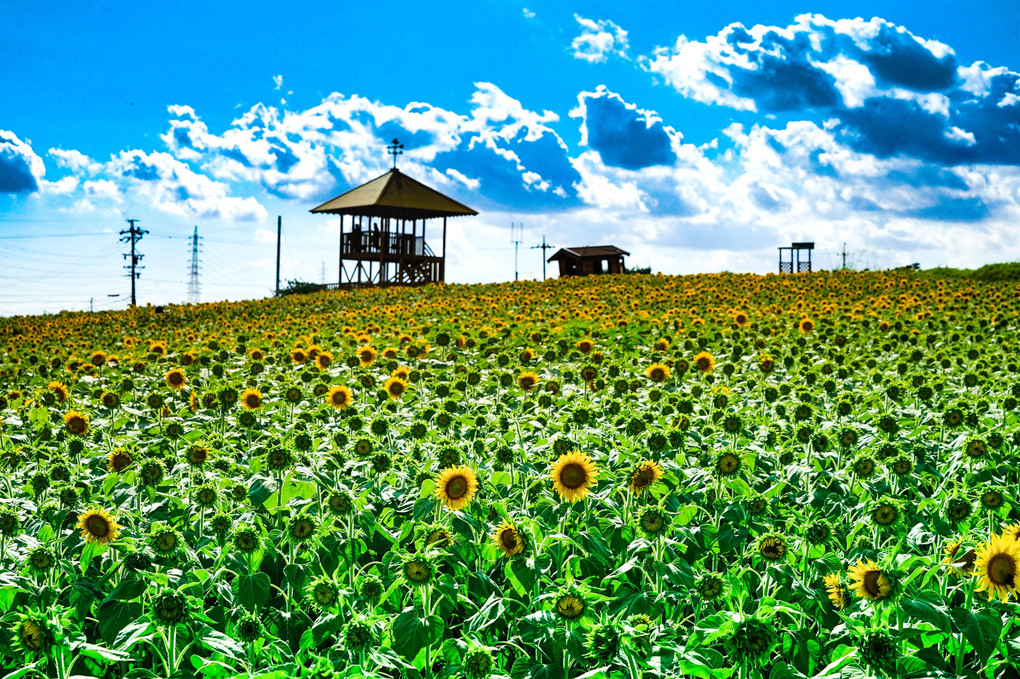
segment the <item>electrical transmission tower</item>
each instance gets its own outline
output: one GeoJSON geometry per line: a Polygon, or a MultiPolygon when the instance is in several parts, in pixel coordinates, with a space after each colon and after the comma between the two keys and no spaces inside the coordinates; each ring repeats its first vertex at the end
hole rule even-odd
{"type": "Polygon", "coordinates": [[[191,241],[191,258],[189,270],[188,299],[188,304],[195,304],[199,303],[199,295],[200,291],[199,274],[200,269],[199,262],[199,244],[200,238],[195,225],[193,236],[188,239],[191,241]]]}
{"type": "Polygon", "coordinates": [[[519,246],[522,241],[523,231],[524,226],[522,222],[516,224],[512,222],[511,226],[512,234],[512,238],[511,242],[514,244],[515,256],[514,258],[515,262],[514,266],[515,270],[515,281],[519,280],[518,265],[518,252],[519,246]]]}
{"type": "Polygon", "coordinates": [[[542,249],[543,280],[546,280],[546,262],[545,251],[549,249],[553,248],[553,246],[546,243],[545,237],[543,234],[543,240],[541,245],[536,245],[531,247],[531,249],[542,249]]]}
{"type": "Polygon", "coordinates": [[[119,232],[121,242],[125,243],[130,242],[131,248],[131,253],[122,255],[131,262],[123,267],[130,271],[131,285],[131,307],[136,306],[136,281],[141,275],[139,270],[145,268],[139,264],[144,256],[137,253],[137,244],[148,231],[134,226],[138,219],[128,219],[129,229],[119,232]]]}

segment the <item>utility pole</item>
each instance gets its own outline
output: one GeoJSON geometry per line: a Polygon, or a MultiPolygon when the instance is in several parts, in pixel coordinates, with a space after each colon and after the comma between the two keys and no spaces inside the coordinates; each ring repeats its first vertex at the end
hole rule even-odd
{"type": "Polygon", "coordinates": [[[847,256],[846,248],[846,244],[844,241],[843,245],[842,256],[842,269],[845,270],[846,268],[846,254],[847,256]]]}
{"type": "Polygon", "coordinates": [[[514,244],[515,256],[515,281],[519,280],[518,267],[518,255],[519,245],[522,241],[523,227],[523,223],[516,224],[512,222],[511,226],[512,234],[512,243],[514,244]]]}
{"type": "Polygon", "coordinates": [[[279,296],[280,290],[280,259],[281,249],[282,227],[282,216],[278,216],[277,250],[276,255],[276,279],[275,292],[276,296],[279,296]]]}
{"type": "Polygon", "coordinates": [[[191,241],[191,259],[189,271],[188,300],[189,304],[195,304],[199,303],[200,284],[199,281],[199,238],[196,224],[193,235],[189,240],[191,241]]]}
{"type": "Polygon", "coordinates": [[[140,276],[139,270],[145,268],[139,264],[145,256],[137,253],[137,244],[148,231],[135,227],[135,222],[140,221],[136,219],[128,219],[129,229],[119,232],[121,242],[125,243],[130,242],[131,246],[131,253],[122,255],[126,258],[130,258],[130,264],[124,266],[125,269],[130,270],[131,286],[131,307],[136,306],[136,281],[140,276]]]}
{"type": "Polygon", "coordinates": [[[326,277],[325,268],[326,264],[325,261],[322,261],[321,266],[321,284],[325,285],[326,281],[326,277]]]}
{"type": "Polygon", "coordinates": [[[546,243],[545,237],[543,234],[543,240],[541,245],[536,245],[531,247],[531,249],[542,249],[542,259],[543,277],[543,281],[546,280],[546,262],[545,251],[552,248],[553,246],[546,243]]]}

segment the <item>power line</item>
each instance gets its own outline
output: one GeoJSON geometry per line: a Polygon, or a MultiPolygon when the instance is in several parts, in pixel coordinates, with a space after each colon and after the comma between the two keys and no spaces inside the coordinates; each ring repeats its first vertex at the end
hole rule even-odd
{"type": "Polygon", "coordinates": [[[141,220],[133,219],[128,219],[129,229],[120,231],[120,242],[130,242],[131,246],[131,250],[130,254],[124,254],[125,259],[130,257],[130,264],[123,267],[130,270],[131,286],[131,307],[137,306],[136,297],[136,281],[140,276],[138,269],[142,269],[145,267],[140,266],[140,262],[144,255],[138,254],[136,248],[137,244],[148,231],[135,227],[135,222],[141,220]]]}

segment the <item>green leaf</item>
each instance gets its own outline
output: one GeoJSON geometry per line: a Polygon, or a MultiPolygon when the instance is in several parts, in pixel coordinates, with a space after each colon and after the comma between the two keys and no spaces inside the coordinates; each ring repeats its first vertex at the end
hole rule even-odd
{"type": "Polygon", "coordinates": [[[211,627],[206,626],[198,630],[197,637],[200,642],[205,648],[219,653],[233,660],[239,660],[245,657],[245,651],[236,641],[211,627]]]}
{"type": "Polygon", "coordinates": [[[109,601],[99,606],[96,610],[96,616],[99,621],[99,628],[102,638],[119,650],[127,651],[145,636],[150,627],[149,621],[139,621],[129,625],[133,621],[137,621],[142,613],[142,606],[137,601],[109,601]]]}
{"type": "Polygon", "coordinates": [[[974,649],[982,665],[985,663],[995,648],[1002,631],[1002,621],[998,614],[992,611],[979,609],[974,611],[961,608],[953,608],[950,613],[957,628],[974,649]]]}
{"type": "Polygon", "coordinates": [[[900,607],[902,612],[914,619],[930,623],[938,630],[947,630],[951,626],[949,614],[944,607],[935,605],[930,602],[923,599],[904,599],[900,601],[900,607]]]}
{"type": "Polygon", "coordinates": [[[232,590],[237,601],[248,610],[253,612],[258,608],[265,605],[270,592],[271,582],[269,577],[266,573],[261,572],[253,574],[243,574],[236,577],[232,584],[232,590]]]}
{"type": "Polygon", "coordinates": [[[97,660],[113,662],[130,661],[134,660],[134,656],[129,653],[123,651],[107,648],[92,644],[86,642],[82,647],[79,653],[97,660]]]}
{"type": "MultiPolygon", "coordinates": [[[[117,634],[113,646],[120,651],[127,652],[137,644],[150,639],[155,635],[151,623],[147,620],[142,620],[126,626],[117,634]]],[[[129,604],[115,601],[100,607],[100,611],[109,607],[113,608],[130,608],[129,604]]],[[[103,630],[104,618],[103,614],[98,614],[101,631],[103,630]]]]}
{"type": "Polygon", "coordinates": [[[393,641],[392,646],[397,653],[409,661],[413,661],[420,651],[428,646],[439,642],[442,638],[444,627],[442,620],[436,615],[423,617],[412,611],[406,611],[397,617],[392,626],[393,641]]]}

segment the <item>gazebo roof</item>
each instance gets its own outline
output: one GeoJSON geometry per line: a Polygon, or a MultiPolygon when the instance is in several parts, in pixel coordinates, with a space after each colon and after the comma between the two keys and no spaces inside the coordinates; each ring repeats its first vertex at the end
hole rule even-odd
{"type": "Polygon", "coordinates": [[[439,217],[477,215],[476,211],[444,195],[394,168],[385,174],[362,185],[352,189],[312,209],[312,213],[342,214],[403,219],[423,219],[439,217]]]}
{"type": "Polygon", "coordinates": [[[608,257],[620,255],[629,255],[630,253],[611,245],[605,245],[601,246],[591,246],[563,248],[558,251],[546,261],[551,262],[565,257],[582,258],[593,258],[608,257]]]}

